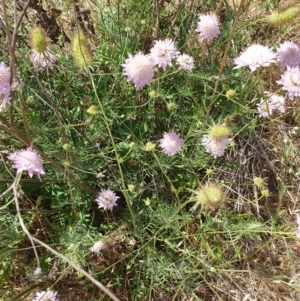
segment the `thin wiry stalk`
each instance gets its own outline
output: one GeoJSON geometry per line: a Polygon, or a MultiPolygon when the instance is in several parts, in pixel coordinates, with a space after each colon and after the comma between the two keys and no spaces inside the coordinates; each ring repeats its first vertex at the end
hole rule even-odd
{"type": "Polygon", "coordinates": [[[17,174],[15,180],[15,181],[12,186],[13,186],[14,197],[16,208],[18,218],[23,231],[28,237],[32,243],[35,254],[37,258],[37,263],[38,269],[40,266],[39,260],[34,243],[35,242],[45,248],[53,254],[69,264],[71,266],[77,271],[82,274],[88,279],[96,285],[101,290],[114,301],[120,301],[120,299],[118,298],[108,289],[101,283],[98,281],[88,273],[73,262],[68,258],[62,254],[58,252],[42,241],[32,236],[26,227],[23,220],[20,209],[17,192],[17,185],[18,181],[20,178],[21,174],[17,174]]]}

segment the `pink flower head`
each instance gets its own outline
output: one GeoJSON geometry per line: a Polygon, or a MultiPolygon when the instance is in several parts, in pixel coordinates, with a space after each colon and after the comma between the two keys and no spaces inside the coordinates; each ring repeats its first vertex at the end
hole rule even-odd
{"type": "Polygon", "coordinates": [[[272,106],[274,110],[276,110],[281,113],[285,113],[286,108],[285,107],[285,99],[284,97],[277,94],[272,94],[269,99],[269,102],[271,106],[272,106]]]}
{"type": "Polygon", "coordinates": [[[212,138],[211,135],[207,134],[206,136],[205,134],[202,140],[202,144],[205,148],[206,152],[210,153],[212,154],[214,158],[223,156],[227,147],[227,146],[230,142],[230,138],[226,138],[216,139],[212,138]]]}
{"type": "Polygon", "coordinates": [[[269,47],[260,45],[258,44],[254,44],[250,46],[240,55],[240,56],[234,59],[234,63],[238,66],[234,67],[234,69],[240,68],[245,66],[249,67],[251,71],[255,71],[258,67],[265,66],[269,66],[271,63],[276,61],[276,55],[269,47]]]}
{"type": "Polygon", "coordinates": [[[278,60],[279,60],[282,66],[297,67],[300,63],[300,49],[298,45],[296,43],[287,41],[281,44],[280,44],[276,52],[278,60]]]}
{"type": "Polygon", "coordinates": [[[298,225],[298,228],[296,232],[295,233],[296,237],[299,238],[300,238],[300,217],[297,213],[296,217],[296,221],[298,225]]]}
{"type": "Polygon", "coordinates": [[[43,163],[39,154],[31,147],[29,147],[25,150],[23,150],[17,151],[9,155],[8,159],[14,162],[13,168],[17,168],[17,173],[20,173],[27,170],[28,172],[29,177],[32,178],[32,177],[35,172],[41,180],[40,176],[45,174],[44,170],[43,169],[43,163]]]}
{"type": "Polygon", "coordinates": [[[219,36],[220,33],[219,24],[216,14],[212,13],[206,15],[204,14],[200,14],[199,17],[200,20],[197,24],[196,32],[200,32],[200,41],[202,41],[206,39],[209,40],[219,36]]]}
{"type": "Polygon", "coordinates": [[[7,68],[3,62],[0,62],[0,112],[6,107],[4,106],[10,105],[11,95],[10,97],[11,92],[10,77],[10,70],[8,67],[7,68]]]}
{"type": "Polygon", "coordinates": [[[177,59],[177,64],[179,65],[179,69],[188,70],[192,70],[194,66],[194,59],[190,56],[186,54],[181,54],[177,56],[176,61],[177,59]]]}
{"type": "Polygon", "coordinates": [[[157,65],[163,69],[165,72],[167,65],[172,65],[172,59],[176,57],[179,53],[176,48],[173,41],[170,39],[166,39],[164,40],[160,40],[156,41],[154,46],[150,49],[150,56],[152,59],[155,65],[157,65]]]}
{"type": "Polygon", "coordinates": [[[56,55],[50,51],[48,50],[42,53],[38,53],[36,50],[32,50],[31,56],[30,56],[34,66],[38,71],[47,67],[51,69],[54,65],[56,61],[56,55]]]}
{"type": "Polygon", "coordinates": [[[112,190],[108,189],[102,189],[99,194],[95,201],[97,202],[99,207],[97,208],[102,208],[110,210],[114,209],[112,208],[117,205],[116,202],[119,197],[117,197],[115,193],[112,190]]]}
{"type": "Polygon", "coordinates": [[[0,62],[0,87],[2,87],[4,85],[10,84],[10,68],[6,67],[4,63],[2,62],[0,62]]]}
{"type": "Polygon", "coordinates": [[[60,300],[56,297],[57,293],[58,292],[52,292],[54,291],[46,290],[48,291],[44,291],[38,292],[36,294],[36,298],[31,301],[58,301],[60,300]]]}
{"type": "Polygon", "coordinates": [[[282,87],[282,89],[288,92],[288,96],[293,100],[296,97],[300,96],[300,71],[299,67],[291,68],[292,67],[287,67],[287,69],[283,75],[282,75],[280,80],[276,82],[284,87],[282,87]]]}
{"type": "Polygon", "coordinates": [[[150,85],[151,82],[154,76],[154,64],[151,59],[147,56],[140,52],[134,56],[130,55],[129,53],[129,57],[122,66],[124,67],[123,75],[127,76],[128,80],[128,81],[132,81],[134,83],[137,90],[141,89],[146,85],[150,85]]]}
{"type": "Polygon", "coordinates": [[[105,247],[105,243],[101,240],[99,241],[98,241],[93,245],[94,246],[90,248],[90,251],[94,253],[99,253],[99,251],[105,247]]]}
{"type": "Polygon", "coordinates": [[[160,143],[159,145],[163,150],[163,152],[170,156],[172,156],[180,151],[181,148],[183,144],[183,139],[179,137],[181,136],[173,131],[172,131],[168,133],[165,133],[162,139],[160,139],[160,143]]]}

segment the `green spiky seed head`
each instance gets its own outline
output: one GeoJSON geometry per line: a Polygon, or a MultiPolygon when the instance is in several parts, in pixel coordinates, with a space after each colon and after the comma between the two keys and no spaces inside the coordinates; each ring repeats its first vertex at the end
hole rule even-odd
{"type": "Polygon", "coordinates": [[[281,12],[274,11],[276,12],[272,12],[272,14],[266,17],[264,20],[265,21],[270,24],[278,26],[287,24],[292,22],[297,16],[300,12],[300,9],[296,7],[291,7],[281,12]]]}
{"type": "Polygon", "coordinates": [[[211,176],[213,173],[214,172],[213,169],[207,169],[206,171],[206,175],[211,176]]]}
{"type": "Polygon", "coordinates": [[[40,27],[36,26],[37,27],[33,27],[30,32],[30,40],[31,48],[35,50],[39,53],[43,53],[47,50],[48,44],[48,40],[49,40],[45,31],[40,27]]]}
{"type": "Polygon", "coordinates": [[[229,99],[233,99],[236,95],[236,91],[232,89],[229,89],[226,93],[226,97],[229,99]]]}
{"type": "Polygon", "coordinates": [[[254,177],[253,180],[254,184],[258,187],[260,188],[264,186],[264,179],[260,177],[254,177]]]}
{"type": "Polygon", "coordinates": [[[261,190],[261,193],[263,197],[268,197],[269,195],[269,190],[268,189],[265,189],[261,190]]]}
{"type": "Polygon", "coordinates": [[[228,138],[231,134],[231,129],[227,126],[224,124],[214,125],[210,130],[210,134],[213,139],[221,139],[228,138]]]}
{"type": "Polygon", "coordinates": [[[223,187],[218,184],[214,183],[210,183],[202,187],[201,187],[196,196],[197,203],[199,203],[204,206],[207,207],[212,208],[216,208],[220,206],[224,199],[224,193],[222,188],[223,187]]]}
{"type": "Polygon", "coordinates": [[[157,145],[151,142],[147,142],[145,146],[145,150],[148,151],[153,151],[155,148],[156,146],[157,145]]]}
{"type": "Polygon", "coordinates": [[[75,62],[77,66],[81,68],[87,67],[92,64],[93,59],[92,54],[88,40],[83,33],[79,33],[74,36],[74,37],[72,41],[72,54],[75,62]]]}

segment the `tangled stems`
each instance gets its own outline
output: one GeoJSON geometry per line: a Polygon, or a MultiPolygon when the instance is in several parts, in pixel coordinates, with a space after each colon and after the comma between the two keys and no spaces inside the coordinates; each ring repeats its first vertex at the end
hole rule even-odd
{"type": "Polygon", "coordinates": [[[137,229],[134,216],[131,205],[129,201],[128,195],[126,187],[124,180],[123,171],[122,172],[121,162],[120,162],[113,136],[110,129],[104,109],[98,95],[93,78],[91,73],[89,69],[88,71],[96,98],[98,102],[104,122],[112,144],[113,146],[114,151],[119,171],[121,179],[122,187],[127,206],[129,209],[133,226],[134,234],[136,234],[137,229]]]}
{"type": "Polygon", "coordinates": [[[32,243],[33,248],[37,261],[37,267],[36,271],[40,269],[40,264],[38,255],[35,247],[34,242],[42,246],[53,254],[69,264],[71,266],[77,271],[82,274],[88,279],[92,282],[104,292],[108,296],[114,301],[120,301],[120,299],[116,297],[113,293],[102,284],[93,277],[87,272],[81,268],[64,255],[58,252],[45,243],[31,235],[24,223],[24,221],[21,215],[18,197],[17,187],[22,174],[18,172],[12,185],[12,186],[16,208],[17,215],[22,229],[32,243]]]}

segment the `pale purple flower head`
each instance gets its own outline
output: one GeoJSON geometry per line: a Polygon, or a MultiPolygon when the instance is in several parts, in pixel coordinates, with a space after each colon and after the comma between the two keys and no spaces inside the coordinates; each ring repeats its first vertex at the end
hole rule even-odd
{"type": "Polygon", "coordinates": [[[99,241],[97,241],[90,249],[91,252],[95,253],[99,253],[99,251],[105,247],[105,243],[101,240],[99,241]]]}
{"type": "Polygon", "coordinates": [[[261,99],[260,103],[257,104],[257,108],[259,113],[261,117],[266,118],[268,118],[274,113],[272,112],[276,110],[281,113],[284,113],[286,109],[285,106],[285,101],[284,97],[277,94],[272,94],[268,92],[265,92],[268,97],[267,99],[261,99]]]}
{"type": "Polygon", "coordinates": [[[59,301],[59,299],[55,296],[57,296],[57,292],[52,292],[54,291],[46,290],[48,291],[44,291],[38,292],[36,294],[36,298],[35,298],[31,301],[59,301]]]}
{"type": "Polygon", "coordinates": [[[273,108],[275,110],[276,110],[281,113],[285,113],[286,108],[285,105],[285,99],[284,97],[277,94],[272,94],[271,96],[270,94],[269,102],[273,108]]]}
{"type": "Polygon", "coordinates": [[[257,105],[257,109],[258,111],[260,116],[264,118],[269,118],[272,114],[274,109],[272,105],[269,100],[270,99],[264,99],[262,98],[260,102],[257,105]]]}
{"type": "Polygon", "coordinates": [[[172,65],[172,59],[176,57],[179,53],[176,48],[173,41],[170,39],[166,39],[164,40],[160,40],[156,41],[154,45],[150,50],[150,56],[156,66],[157,64],[159,68],[160,66],[165,72],[167,65],[172,65]]]}
{"type": "Polygon", "coordinates": [[[148,57],[150,56],[144,55],[144,54],[140,52],[133,56],[129,53],[129,57],[122,66],[124,67],[123,75],[127,76],[128,80],[128,81],[132,81],[134,83],[137,90],[141,89],[146,85],[150,85],[151,82],[154,76],[154,65],[153,61],[148,57]]]}
{"type": "Polygon", "coordinates": [[[43,168],[43,163],[39,154],[31,147],[29,147],[25,150],[23,150],[17,151],[9,155],[8,159],[14,162],[13,168],[17,168],[17,173],[20,173],[24,171],[28,171],[28,175],[32,178],[32,177],[35,172],[38,176],[40,180],[41,178],[40,176],[45,174],[45,172],[43,168]]]}
{"type": "Polygon", "coordinates": [[[6,67],[4,63],[2,62],[0,62],[0,87],[2,88],[3,85],[9,85],[10,83],[10,68],[6,67]]]}
{"type": "Polygon", "coordinates": [[[159,145],[163,150],[163,152],[170,156],[172,156],[180,151],[181,148],[183,144],[183,139],[180,137],[181,136],[173,131],[172,131],[168,133],[165,133],[162,139],[160,139],[160,143],[159,145]]]}
{"type": "Polygon", "coordinates": [[[213,13],[211,13],[206,15],[204,14],[200,14],[199,16],[199,20],[200,20],[197,24],[196,32],[200,32],[200,41],[202,41],[206,39],[209,40],[219,36],[220,32],[218,19],[216,15],[213,13]]]}
{"type": "Polygon", "coordinates": [[[240,56],[234,59],[234,63],[238,66],[234,67],[234,69],[240,68],[245,66],[249,67],[251,71],[255,71],[258,67],[264,66],[269,66],[271,63],[276,61],[276,55],[269,47],[257,44],[252,44],[254,45],[249,46],[240,56]]]}
{"type": "Polygon", "coordinates": [[[279,60],[282,66],[297,67],[300,63],[300,50],[299,46],[295,43],[293,42],[287,41],[281,44],[280,44],[276,52],[278,60],[279,60]]]}
{"type": "Polygon", "coordinates": [[[212,154],[214,158],[223,156],[225,152],[225,150],[230,142],[231,139],[230,138],[226,138],[216,139],[212,138],[210,134],[206,134],[208,135],[204,135],[202,140],[202,144],[205,148],[206,152],[210,153],[212,154]]]}
{"type": "Polygon", "coordinates": [[[298,228],[296,232],[295,233],[296,237],[299,238],[300,238],[300,217],[297,213],[296,218],[296,219],[298,226],[298,228]]]}
{"type": "Polygon", "coordinates": [[[4,63],[2,62],[0,62],[0,112],[6,107],[4,106],[10,105],[11,95],[10,75],[10,68],[6,67],[4,63]]]}
{"type": "Polygon", "coordinates": [[[119,197],[116,196],[115,192],[109,189],[102,189],[99,194],[95,201],[98,203],[98,208],[102,208],[110,210],[114,209],[112,208],[117,205],[116,202],[117,201],[119,197]]]}
{"type": "Polygon", "coordinates": [[[179,69],[188,70],[192,70],[194,66],[194,61],[193,57],[190,56],[186,54],[181,54],[177,56],[176,61],[177,59],[177,64],[179,65],[179,69]]]}
{"type": "Polygon", "coordinates": [[[299,67],[291,68],[292,67],[287,67],[287,69],[280,79],[277,83],[283,86],[282,89],[288,92],[288,96],[293,100],[295,97],[299,97],[300,95],[300,71],[299,67]]]}
{"type": "Polygon", "coordinates": [[[56,55],[52,52],[48,50],[42,53],[37,52],[36,50],[32,50],[31,56],[30,57],[34,66],[34,68],[38,70],[38,71],[47,67],[51,69],[54,65],[56,61],[56,55]]]}

